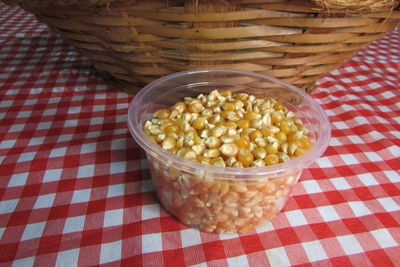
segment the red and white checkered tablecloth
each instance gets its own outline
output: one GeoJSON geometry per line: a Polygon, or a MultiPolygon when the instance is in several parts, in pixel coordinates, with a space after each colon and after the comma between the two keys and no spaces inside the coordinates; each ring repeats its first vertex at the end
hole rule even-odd
{"type": "Polygon", "coordinates": [[[341,67],[320,80],[312,96],[321,104],[331,121],[332,135],[330,145],[324,155],[304,171],[285,207],[278,217],[255,231],[247,234],[220,235],[204,233],[184,226],[168,215],[159,205],[150,178],[144,153],[130,136],[126,126],[127,110],[131,97],[107,85],[96,73],[89,61],[78,54],[75,49],[19,8],[0,5],[0,250],[0,266],[74,266],[78,265],[177,266],[191,265],[206,266],[400,266],[400,30],[394,31],[381,40],[373,43],[341,67]]]}

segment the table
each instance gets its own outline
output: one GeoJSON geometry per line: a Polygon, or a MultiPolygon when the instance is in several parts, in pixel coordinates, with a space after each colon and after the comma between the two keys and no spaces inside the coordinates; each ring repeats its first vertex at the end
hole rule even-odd
{"type": "Polygon", "coordinates": [[[89,61],[79,55],[75,49],[19,8],[0,5],[0,257],[0,266],[74,266],[78,265],[177,266],[189,265],[208,266],[400,266],[400,30],[389,33],[384,39],[374,42],[336,70],[319,80],[312,95],[321,105],[331,120],[332,134],[330,144],[324,155],[304,171],[279,217],[248,234],[219,235],[200,232],[179,223],[165,212],[157,200],[150,178],[144,153],[131,137],[126,126],[127,109],[132,97],[106,84],[96,73],[89,61]]]}

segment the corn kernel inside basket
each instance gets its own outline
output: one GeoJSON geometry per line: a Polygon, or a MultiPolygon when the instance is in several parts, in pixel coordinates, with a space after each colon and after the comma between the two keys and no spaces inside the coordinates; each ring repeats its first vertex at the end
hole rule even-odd
{"type": "Polygon", "coordinates": [[[224,167],[262,167],[288,161],[292,158],[300,156],[310,149],[312,144],[307,135],[308,131],[299,118],[291,111],[281,103],[272,98],[266,99],[243,93],[235,94],[228,90],[220,92],[215,90],[207,95],[200,94],[196,98],[186,97],[183,102],[178,102],[168,109],[160,109],[154,112],[153,118],[145,123],[144,132],[151,140],[158,144],[164,149],[184,158],[207,164],[224,167]]]}

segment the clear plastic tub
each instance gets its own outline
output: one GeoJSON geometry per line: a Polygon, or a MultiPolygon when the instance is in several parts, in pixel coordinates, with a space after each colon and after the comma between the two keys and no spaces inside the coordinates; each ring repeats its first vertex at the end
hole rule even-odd
{"type": "Polygon", "coordinates": [[[216,69],[189,71],[172,74],[150,83],[137,94],[130,104],[128,114],[128,124],[130,132],[139,145],[146,151],[151,175],[159,199],[165,209],[182,223],[199,229],[206,232],[224,233],[247,232],[269,220],[273,220],[283,207],[293,187],[299,179],[303,169],[320,157],[327,147],[330,137],[330,125],[327,117],[319,105],[308,95],[300,89],[274,78],[259,74],[243,71],[216,69]],[[148,138],[143,131],[144,124],[157,109],[168,107],[188,96],[195,97],[201,93],[207,94],[216,89],[220,91],[229,89],[234,93],[244,92],[258,97],[273,98],[280,101],[300,118],[309,131],[308,136],[313,144],[310,150],[303,155],[287,162],[265,167],[236,168],[212,166],[185,159],[163,149],[148,138]]]}

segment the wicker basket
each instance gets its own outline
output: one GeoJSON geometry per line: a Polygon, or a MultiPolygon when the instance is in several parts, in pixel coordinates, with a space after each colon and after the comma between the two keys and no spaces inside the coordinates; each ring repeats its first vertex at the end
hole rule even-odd
{"type": "Polygon", "coordinates": [[[90,58],[96,67],[103,75],[126,91],[135,92],[144,85],[164,75],[183,70],[206,68],[219,68],[238,69],[262,73],[282,79],[299,87],[310,93],[315,85],[315,81],[325,74],[339,67],[343,62],[372,41],[383,37],[385,33],[393,30],[400,19],[400,12],[397,8],[398,0],[390,7],[381,5],[372,11],[351,13],[346,9],[326,9],[311,1],[301,0],[215,0],[211,1],[179,0],[115,0],[111,2],[104,0],[75,0],[67,4],[60,1],[38,1],[24,0],[17,3],[22,7],[31,12],[78,48],[82,54],[90,58]]]}

